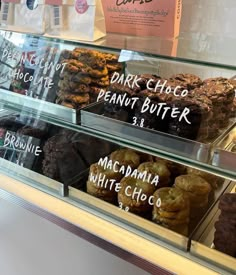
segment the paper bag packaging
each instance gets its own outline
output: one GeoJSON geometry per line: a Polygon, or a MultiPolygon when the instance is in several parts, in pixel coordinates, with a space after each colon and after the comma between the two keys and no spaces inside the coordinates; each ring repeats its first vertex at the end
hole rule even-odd
{"type": "Polygon", "coordinates": [[[151,36],[174,37],[178,36],[179,32],[181,15],[182,5],[182,0],[102,0],[106,23],[107,32],[121,33],[139,36],[151,36]]]}
{"type": "Polygon", "coordinates": [[[47,23],[47,16],[45,16],[46,11],[45,9],[44,0],[2,0],[1,17],[1,28],[14,31],[34,33],[43,34],[45,31],[47,23]]]}
{"type": "Polygon", "coordinates": [[[46,4],[48,4],[50,9],[50,27],[47,33],[51,35],[61,36],[68,39],[82,40],[93,41],[105,36],[106,32],[105,25],[105,20],[102,5],[100,0],[46,0],[46,4]]]}

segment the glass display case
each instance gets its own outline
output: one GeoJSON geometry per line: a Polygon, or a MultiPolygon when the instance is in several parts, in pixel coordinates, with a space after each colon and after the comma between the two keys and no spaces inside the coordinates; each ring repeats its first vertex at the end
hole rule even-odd
{"type": "Polygon", "coordinates": [[[26,34],[1,31],[0,45],[0,168],[2,173],[43,191],[70,205],[75,206],[133,233],[169,249],[189,260],[221,274],[232,274],[236,271],[235,230],[235,182],[236,177],[235,154],[236,66],[233,58],[228,62],[224,51],[213,60],[210,54],[208,60],[206,49],[200,54],[185,50],[187,44],[202,43],[198,38],[183,36],[175,39],[141,38],[110,34],[94,43],[82,43],[26,34]]]}

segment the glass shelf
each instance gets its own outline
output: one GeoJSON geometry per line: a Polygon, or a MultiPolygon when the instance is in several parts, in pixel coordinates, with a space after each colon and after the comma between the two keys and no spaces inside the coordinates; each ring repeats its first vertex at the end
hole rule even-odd
{"type": "Polygon", "coordinates": [[[176,38],[146,37],[138,37],[120,34],[108,33],[105,37],[93,42],[80,41],[76,40],[64,39],[60,37],[45,35],[27,34],[0,30],[0,35],[18,46],[21,46],[25,39],[29,39],[29,37],[34,37],[41,40],[44,43],[60,44],[62,49],[65,43],[67,50],[76,46],[99,49],[105,51],[111,51],[119,53],[122,50],[126,50],[138,52],[147,56],[151,56],[156,57],[175,60],[183,62],[187,62],[232,69],[236,69],[236,62],[234,58],[236,43],[236,37],[221,36],[214,34],[193,33],[183,32],[176,38]]]}
{"type": "MultiPolygon", "coordinates": [[[[104,38],[92,43],[66,41],[61,39],[36,36],[1,31],[1,66],[6,74],[19,66],[19,56],[12,57],[13,52],[27,52],[34,49],[34,53],[44,53],[52,64],[60,64],[60,55],[64,50],[71,51],[76,47],[91,48],[104,52],[115,53],[119,56],[119,60],[125,62],[125,72],[135,75],[144,73],[160,75],[165,78],[177,73],[187,72],[198,75],[203,79],[220,76],[230,78],[236,75],[236,64],[234,59],[228,57],[233,56],[234,46],[236,42],[232,37],[223,40],[219,39],[216,45],[217,36],[183,33],[176,39],[144,38],[109,34],[104,38]],[[53,51],[47,50],[53,48],[53,51]]],[[[217,147],[220,140],[216,139],[210,146],[200,143],[186,142],[172,136],[170,141],[173,148],[161,143],[155,145],[155,137],[160,142],[160,135],[152,134],[152,142],[149,142],[148,130],[142,129],[136,129],[143,138],[144,142],[131,134],[133,129],[131,124],[121,124],[116,120],[117,125],[125,131],[123,126],[127,127],[126,135],[112,131],[114,123],[108,127],[100,128],[85,124],[79,125],[80,121],[80,111],[55,104],[59,85],[57,71],[54,75],[43,68],[34,70],[33,76],[42,75],[46,77],[49,73],[56,85],[51,89],[45,89],[39,85],[30,86],[29,90],[34,92],[42,98],[42,100],[17,93],[9,92],[10,83],[8,78],[1,85],[0,96],[1,104],[3,108],[24,113],[30,114],[47,122],[51,122],[57,125],[81,131],[111,141],[115,141],[122,145],[142,150],[148,153],[163,157],[190,166],[231,179],[236,181],[236,169],[217,165],[218,152],[212,162],[215,149],[223,149],[217,147]],[[183,155],[182,151],[192,152],[183,155]],[[201,157],[197,156],[201,150],[201,157]],[[176,140],[180,141],[178,145],[176,140]]],[[[225,138],[234,126],[230,124],[228,129],[217,138],[225,138]]],[[[30,62],[28,56],[25,62],[30,62]]],[[[162,139],[168,136],[162,135],[162,139]]]]}
{"type": "MultiPolygon", "coordinates": [[[[13,111],[13,115],[19,113],[24,116],[30,116],[55,125],[78,132],[82,134],[87,135],[104,140],[105,141],[114,143],[122,147],[126,147],[134,149],[142,152],[148,154],[176,162],[183,165],[196,168],[200,170],[214,174],[218,176],[226,178],[231,180],[236,181],[236,171],[233,169],[222,168],[211,164],[212,157],[209,162],[196,160],[189,155],[189,156],[178,154],[175,152],[171,152],[171,150],[164,149],[158,146],[153,146],[153,144],[146,139],[144,143],[131,136],[127,135],[123,136],[122,130],[120,134],[113,134],[112,124],[108,128],[104,127],[100,129],[97,127],[88,127],[83,125],[79,125],[73,124],[66,120],[50,116],[46,113],[42,111],[35,116],[34,109],[22,109],[22,110],[15,108],[14,104],[8,105],[3,104],[4,112],[10,113],[10,111],[13,111]]],[[[148,135],[150,132],[141,131],[141,134],[148,135]]],[[[128,130],[132,132],[132,126],[126,126],[128,130]]],[[[93,124],[93,118],[89,121],[93,124]]],[[[185,146],[189,146],[186,143],[185,146]]],[[[125,129],[124,133],[127,131],[125,129]]]]}

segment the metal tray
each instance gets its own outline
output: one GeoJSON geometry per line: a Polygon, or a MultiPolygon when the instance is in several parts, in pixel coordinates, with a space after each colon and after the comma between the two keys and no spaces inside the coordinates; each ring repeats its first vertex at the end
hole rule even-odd
{"type": "Polygon", "coordinates": [[[217,147],[214,152],[212,160],[212,164],[215,166],[222,168],[231,170],[236,172],[236,152],[232,152],[232,150],[235,145],[236,148],[236,127],[235,127],[225,136],[217,146],[217,147]]]}
{"type": "MultiPolygon", "coordinates": [[[[196,229],[192,236],[190,236],[191,240],[191,244],[190,253],[213,263],[218,266],[227,270],[232,274],[231,272],[235,272],[236,268],[236,259],[214,249],[214,245],[213,244],[215,228],[214,227],[215,222],[218,220],[220,213],[218,206],[218,200],[217,202],[208,214],[202,221],[196,229]]],[[[236,187],[235,182],[230,182],[226,187],[222,193],[236,192],[236,187]]],[[[226,181],[224,185],[228,182],[226,181]]]]}
{"type": "Polygon", "coordinates": [[[76,110],[69,108],[56,104],[38,99],[33,98],[19,94],[3,89],[0,88],[0,99],[1,105],[4,108],[20,112],[23,111],[37,115],[46,115],[55,119],[65,121],[74,124],[76,124],[77,117],[76,110]]]}
{"type": "Polygon", "coordinates": [[[138,216],[134,214],[121,209],[117,206],[97,198],[90,195],[85,192],[86,188],[85,185],[89,170],[85,170],[77,179],[77,182],[68,187],[68,196],[70,199],[80,203],[103,214],[106,219],[111,220],[111,219],[119,222],[123,226],[127,225],[132,227],[137,230],[145,232],[150,236],[166,242],[175,246],[185,251],[189,250],[188,249],[189,239],[186,237],[143,218],[138,216]]]}
{"type": "Polygon", "coordinates": [[[185,157],[205,163],[209,162],[212,155],[212,150],[229,132],[235,124],[235,120],[232,120],[229,127],[223,131],[221,133],[216,139],[208,143],[203,143],[175,136],[162,132],[134,126],[128,123],[104,116],[103,102],[99,102],[86,107],[81,110],[81,125],[87,127],[95,129],[106,133],[110,135],[114,135],[124,139],[133,141],[149,147],[159,149],[176,155],[185,157]]]}
{"type": "Polygon", "coordinates": [[[189,225],[189,232],[188,237],[186,237],[173,231],[167,229],[154,223],[148,219],[142,218],[134,214],[125,212],[124,210],[119,209],[118,204],[111,204],[90,195],[86,193],[86,182],[88,178],[89,172],[89,168],[78,175],[70,185],[68,188],[68,195],[71,199],[87,205],[87,206],[92,207],[98,209],[104,213],[109,217],[117,219],[123,223],[129,224],[132,223],[132,225],[140,230],[144,230],[155,237],[161,239],[178,247],[187,251],[190,246],[191,242],[190,236],[191,238],[199,225],[202,221],[208,214],[214,206],[218,199],[222,194],[229,184],[229,180],[224,182],[223,178],[218,188],[214,193],[212,192],[209,197],[209,202],[207,207],[203,211],[199,211],[198,215],[189,225]]]}
{"type": "Polygon", "coordinates": [[[65,188],[64,184],[54,180],[35,172],[11,162],[4,159],[0,158],[0,169],[4,174],[9,175],[10,175],[18,180],[21,180],[26,183],[32,186],[45,192],[46,191],[48,190],[50,192],[55,193],[61,196],[65,196],[65,188]]]}

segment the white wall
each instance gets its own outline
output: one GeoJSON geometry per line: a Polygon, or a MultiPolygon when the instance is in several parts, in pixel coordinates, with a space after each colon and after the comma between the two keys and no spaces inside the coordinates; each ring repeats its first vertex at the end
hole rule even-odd
{"type": "Polygon", "coordinates": [[[186,32],[193,32],[210,34],[221,35],[231,37],[236,37],[236,33],[235,29],[236,23],[236,0],[183,0],[183,14],[182,18],[181,31],[186,32]]]}

